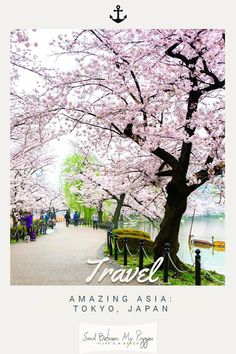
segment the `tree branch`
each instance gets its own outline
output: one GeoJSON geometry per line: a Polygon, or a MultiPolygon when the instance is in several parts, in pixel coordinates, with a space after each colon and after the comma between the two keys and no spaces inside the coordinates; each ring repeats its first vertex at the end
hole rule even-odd
{"type": "Polygon", "coordinates": [[[165,150],[159,147],[152,151],[151,152],[151,153],[160,158],[173,168],[175,168],[177,166],[178,162],[176,158],[171,154],[169,153],[165,150]]]}
{"type": "MultiPolygon", "coordinates": [[[[194,184],[187,187],[188,194],[192,193],[195,190],[209,180],[209,178],[208,169],[206,168],[207,169],[203,169],[197,172],[195,175],[198,180],[200,180],[200,183],[198,184],[194,184]]],[[[214,175],[219,176],[217,175],[222,175],[222,174],[224,171],[224,167],[225,167],[224,163],[220,163],[220,164],[215,166],[214,169],[214,175]]]]}
{"type": "Polygon", "coordinates": [[[173,170],[168,170],[164,171],[161,171],[156,173],[155,175],[159,177],[169,176],[173,176],[173,170]]]}

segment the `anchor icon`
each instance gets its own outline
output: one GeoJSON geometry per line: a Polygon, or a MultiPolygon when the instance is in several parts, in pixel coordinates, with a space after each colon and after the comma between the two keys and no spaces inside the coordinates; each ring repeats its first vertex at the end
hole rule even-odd
{"type": "Polygon", "coordinates": [[[117,9],[112,11],[117,12],[117,18],[114,19],[110,14],[110,17],[111,19],[116,22],[119,23],[126,19],[127,17],[127,16],[126,14],[122,20],[119,16],[121,11],[122,12],[124,11],[120,9],[120,5],[117,5],[116,8],[117,9]]]}

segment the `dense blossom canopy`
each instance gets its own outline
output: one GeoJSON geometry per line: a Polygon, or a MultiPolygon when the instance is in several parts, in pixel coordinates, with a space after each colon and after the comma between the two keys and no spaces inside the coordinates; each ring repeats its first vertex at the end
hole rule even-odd
{"type": "Polygon", "coordinates": [[[115,165],[103,170],[100,176],[93,175],[92,179],[101,179],[108,187],[116,169],[116,193],[135,191],[136,185],[126,172],[133,168],[142,175],[143,189],[139,191],[143,206],[154,199],[152,195],[153,191],[161,196],[159,208],[152,204],[153,212],[148,216],[161,214],[166,200],[163,190],[181,166],[189,195],[208,180],[217,186],[223,194],[224,153],[224,31],[204,29],[198,30],[133,30],[93,30],[67,31],[51,41],[51,49],[57,59],[57,65],[53,68],[44,67],[35,56],[34,51],[38,44],[34,42],[34,32],[14,31],[11,38],[12,86],[11,130],[14,143],[14,153],[18,150],[24,152],[28,145],[36,149],[36,142],[42,146],[50,140],[65,133],[75,131],[82,153],[94,150],[101,159],[114,156],[115,165]],[[17,83],[27,70],[37,77],[33,90],[29,93],[21,89],[17,83]],[[71,63],[67,70],[60,68],[60,61],[71,63]]]}

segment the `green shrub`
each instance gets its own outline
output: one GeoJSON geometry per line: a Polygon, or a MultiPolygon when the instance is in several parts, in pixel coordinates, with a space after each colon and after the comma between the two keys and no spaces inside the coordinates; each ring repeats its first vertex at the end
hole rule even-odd
{"type": "MultiPolygon", "coordinates": [[[[16,233],[17,229],[18,231],[18,239],[24,239],[27,233],[27,230],[25,225],[17,225],[19,226],[11,227],[10,230],[10,239],[12,240],[16,239],[17,234],[16,233]]],[[[38,219],[34,220],[33,221],[33,228],[36,232],[36,230],[40,231],[40,227],[42,223],[42,220],[38,219]]]]}
{"type": "Polygon", "coordinates": [[[10,238],[12,239],[16,238],[16,232],[18,229],[18,238],[22,238],[23,239],[27,232],[27,230],[25,226],[24,225],[20,225],[16,227],[11,227],[10,232],[10,238]]]}
{"type": "Polygon", "coordinates": [[[16,227],[11,227],[10,232],[11,230],[11,232],[13,235],[16,231],[17,229],[19,232],[26,231],[26,227],[24,225],[20,225],[16,227]]]}
{"type": "Polygon", "coordinates": [[[141,239],[147,239],[151,240],[150,234],[141,230],[134,229],[130,228],[126,228],[122,229],[115,229],[113,230],[113,234],[117,234],[119,236],[134,236],[141,239]]]}
{"type": "MultiPolygon", "coordinates": [[[[137,253],[140,247],[140,240],[143,238],[138,236],[132,235],[121,235],[117,234],[118,236],[118,245],[120,249],[123,249],[123,246],[124,238],[127,237],[127,245],[131,252],[133,251],[133,252],[137,253]]],[[[152,254],[153,252],[154,241],[146,237],[146,240],[144,237],[144,247],[145,251],[149,254],[152,254]]]]}
{"type": "Polygon", "coordinates": [[[36,220],[33,220],[33,227],[38,227],[42,224],[42,220],[38,219],[34,219],[36,220]]]}

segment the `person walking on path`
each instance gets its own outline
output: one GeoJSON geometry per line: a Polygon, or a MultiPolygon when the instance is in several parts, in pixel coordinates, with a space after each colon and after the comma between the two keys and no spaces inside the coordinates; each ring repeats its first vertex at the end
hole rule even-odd
{"type": "Polygon", "coordinates": [[[92,218],[93,220],[93,229],[97,229],[98,227],[98,216],[96,212],[95,215],[94,213],[92,218]]]}
{"type": "Polygon", "coordinates": [[[69,225],[71,218],[69,210],[68,210],[65,215],[66,225],[68,228],[69,226],[69,225]]]}
{"type": "Polygon", "coordinates": [[[74,226],[78,226],[79,220],[79,215],[77,211],[75,211],[73,218],[74,222],[74,226]]]}

